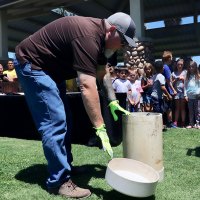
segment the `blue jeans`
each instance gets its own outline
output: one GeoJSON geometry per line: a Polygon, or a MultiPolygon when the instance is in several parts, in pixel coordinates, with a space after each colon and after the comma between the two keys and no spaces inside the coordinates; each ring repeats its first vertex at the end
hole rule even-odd
{"type": "Polygon", "coordinates": [[[188,103],[189,117],[189,125],[194,126],[194,124],[195,124],[198,119],[199,121],[199,115],[198,111],[199,111],[198,105],[198,101],[200,100],[196,99],[188,99],[188,103]]]}
{"type": "Polygon", "coordinates": [[[59,186],[70,178],[71,164],[72,160],[70,138],[66,121],[65,107],[61,98],[60,92],[55,82],[51,78],[51,77],[42,70],[31,70],[31,63],[26,63],[22,65],[18,64],[15,60],[15,67],[20,83],[25,94],[26,100],[28,105],[37,129],[40,134],[41,134],[44,153],[48,163],[48,168],[50,175],[47,181],[47,187],[57,187],[59,186]],[[64,142],[67,141],[67,144],[64,142]]]}

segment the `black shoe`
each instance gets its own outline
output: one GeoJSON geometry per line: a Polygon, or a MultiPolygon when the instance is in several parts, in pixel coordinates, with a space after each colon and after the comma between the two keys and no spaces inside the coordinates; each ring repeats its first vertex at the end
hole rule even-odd
{"type": "Polygon", "coordinates": [[[172,122],[171,122],[166,126],[169,128],[177,128],[177,126],[172,122]]]}

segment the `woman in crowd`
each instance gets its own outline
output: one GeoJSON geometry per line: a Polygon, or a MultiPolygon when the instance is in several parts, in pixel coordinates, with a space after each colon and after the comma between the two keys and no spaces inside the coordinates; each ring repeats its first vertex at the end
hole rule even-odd
{"type": "Polygon", "coordinates": [[[144,67],[144,72],[145,72],[141,80],[141,84],[143,91],[142,95],[143,99],[143,104],[144,110],[142,111],[147,112],[151,112],[153,110],[152,99],[151,101],[151,96],[153,81],[152,76],[153,78],[153,65],[150,63],[146,63],[144,67]]]}
{"type": "Polygon", "coordinates": [[[193,61],[190,61],[190,64],[187,71],[185,82],[185,88],[184,95],[186,99],[187,102],[188,100],[189,118],[189,125],[185,128],[196,128],[200,129],[199,122],[200,118],[199,107],[198,109],[199,104],[200,90],[200,74],[198,70],[197,63],[193,61]]]}
{"type": "Polygon", "coordinates": [[[180,126],[183,127],[185,127],[186,108],[186,102],[184,96],[184,83],[186,75],[186,70],[183,69],[184,64],[184,60],[182,59],[178,59],[175,66],[174,71],[173,73],[172,71],[172,82],[175,89],[177,93],[174,97],[175,105],[175,119],[174,123],[177,127],[178,124],[179,116],[181,116],[181,122],[180,126]]]}

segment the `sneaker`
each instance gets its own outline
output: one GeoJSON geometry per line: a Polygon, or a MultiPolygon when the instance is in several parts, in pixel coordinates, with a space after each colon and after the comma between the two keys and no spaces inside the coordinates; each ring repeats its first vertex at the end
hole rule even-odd
{"type": "Polygon", "coordinates": [[[178,124],[177,121],[174,121],[173,126],[174,124],[177,128],[178,124]]]}
{"type": "Polygon", "coordinates": [[[185,127],[188,129],[190,129],[194,127],[190,125],[189,125],[185,127]]]}
{"type": "Polygon", "coordinates": [[[199,129],[200,129],[200,125],[196,124],[195,123],[194,128],[199,129]]]}
{"type": "Polygon", "coordinates": [[[177,128],[177,126],[172,122],[171,122],[166,126],[169,128],[177,128]]]}
{"type": "Polygon", "coordinates": [[[91,193],[89,189],[84,189],[77,186],[73,183],[71,179],[69,179],[69,180],[60,186],[61,187],[55,188],[49,188],[48,191],[50,194],[60,195],[64,197],[71,198],[83,198],[87,197],[91,195],[91,193]]]}

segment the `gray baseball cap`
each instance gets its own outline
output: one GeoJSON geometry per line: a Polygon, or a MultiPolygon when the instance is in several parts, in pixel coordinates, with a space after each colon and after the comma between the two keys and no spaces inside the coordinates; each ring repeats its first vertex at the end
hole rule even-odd
{"type": "Polygon", "coordinates": [[[136,27],[134,22],[131,17],[127,14],[121,12],[117,12],[106,19],[107,20],[109,24],[116,26],[116,29],[121,33],[122,33],[125,39],[131,47],[135,47],[137,46],[134,39],[135,35],[135,31],[136,27]]]}

